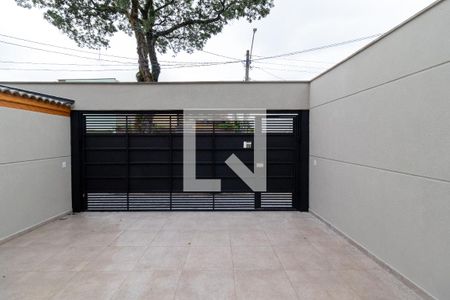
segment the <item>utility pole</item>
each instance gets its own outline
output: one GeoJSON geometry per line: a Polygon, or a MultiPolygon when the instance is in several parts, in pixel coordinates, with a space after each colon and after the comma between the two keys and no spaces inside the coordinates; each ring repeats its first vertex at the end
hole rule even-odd
{"type": "Polygon", "coordinates": [[[245,73],[245,82],[250,81],[250,69],[252,56],[254,41],[255,36],[257,29],[258,28],[253,28],[253,34],[252,39],[251,46],[250,50],[247,50],[246,53],[245,73]]]}
{"type": "Polygon", "coordinates": [[[249,75],[251,61],[250,63],[250,51],[248,50],[246,51],[246,55],[245,72],[245,81],[249,81],[250,80],[249,75]]]}

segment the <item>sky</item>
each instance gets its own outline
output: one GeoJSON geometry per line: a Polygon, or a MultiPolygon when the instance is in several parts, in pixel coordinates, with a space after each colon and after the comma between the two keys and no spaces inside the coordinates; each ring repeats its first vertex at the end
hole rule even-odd
{"type": "MultiPolygon", "coordinates": [[[[245,72],[244,64],[240,62],[235,63],[190,67],[190,62],[223,62],[244,59],[246,50],[250,48],[253,28],[257,28],[253,53],[253,61],[250,75],[251,81],[260,81],[309,80],[371,42],[374,37],[352,43],[280,58],[258,60],[258,58],[306,50],[384,33],[401,23],[435,1],[432,0],[287,0],[275,0],[270,15],[263,19],[252,23],[242,20],[233,21],[225,27],[223,31],[209,40],[203,50],[192,54],[182,53],[175,55],[171,53],[158,56],[162,64],[161,82],[184,81],[243,81],[245,72]]],[[[52,81],[66,79],[114,78],[122,82],[134,81],[137,70],[136,48],[134,38],[122,33],[116,34],[111,40],[109,49],[94,50],[86,48],[78,48],[76,44],[56,28],[43,19],[41,10],[17,7],[15,0],[0,0],[0,81],[52,81]],[[64,49],[28,42],[31,41],[69,48],[75,50],[64,49]]]]}

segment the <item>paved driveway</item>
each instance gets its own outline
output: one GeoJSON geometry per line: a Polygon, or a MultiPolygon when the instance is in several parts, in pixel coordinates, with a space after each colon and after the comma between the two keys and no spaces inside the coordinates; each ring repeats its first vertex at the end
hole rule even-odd
{"type": "Polygon", "coordinates": [[[122,299],[313,299],[421,299],[411,290],[309,213],[289,212],[148,212],[142,213],[85,213],[67,217],[49,224],[0,246],[0,299],[122,299]]]}

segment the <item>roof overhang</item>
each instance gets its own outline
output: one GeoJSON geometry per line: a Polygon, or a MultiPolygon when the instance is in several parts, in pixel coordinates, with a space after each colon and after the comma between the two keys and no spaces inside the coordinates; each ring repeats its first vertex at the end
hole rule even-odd
{"type": "Polygon", "coordinates": [[[64,116],[70,116],[71,107],[75,102],[75,101],[68,99],[30,91],[20,89],[2,85],[0,85],[0,106],[31,111],[64,116]]]}

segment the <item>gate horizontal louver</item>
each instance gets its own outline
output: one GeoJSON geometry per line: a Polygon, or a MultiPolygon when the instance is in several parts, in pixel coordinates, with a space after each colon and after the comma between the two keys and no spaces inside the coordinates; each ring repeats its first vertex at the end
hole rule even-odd
{"type": "Polygon", "coordinates": [[[170,193],[129,193],[129,210],[134,211],[144,210],[142,211],[150,210],[170,210],[170,200],[171,198],[170,193]]]}
{"type": "Polygon", "coordinates": [[[211,210],[213,209],[213,195],[209,193],[173,193],[172,196],[172,210],[211,210]]]}
{"type": "Polygon", "coordinates": [[[249,210],[254,209],[255,203],[255,197],[254,193],[219,193],[214,195],[214,206],[216,210],[240,210],[238,209],[249,210]]]}
{"type": "Polygon", "coordinates": [[[292,207],[292,193],[261,193],[261,207],[264,208],[288,208],[292,207]]]}
{"type": "Polygon", "coordinates": [[[127,193],[88,193],[87,195],[88,211],[127,211],[127,193]]]}
{"type": "Polygon", "coordinates": [[[196,154],[197,164],[197,179],[222,179],[222,193],[199,193],[183,192],[183,114],[175,112],[139,113],[95,113],[83,113],[82,158],[83,189],[86,196],[86,208],[93,211],[114,210],[144,211],[151,210],[243,210],[266,209],[292,209],[297,193],[299,142],[298,121],[299,113],[270,113],[262,117],[262,126],[261,131],[267,135],[267,192],[255,193],[225,164],[225,160],[232,154],[236,155],[253,170],[253,149],[244,147],[244,143],[252,145],[256,116],[224,114],[224,121],[199,121],[194,125],[197,136],[196,154]]]}

